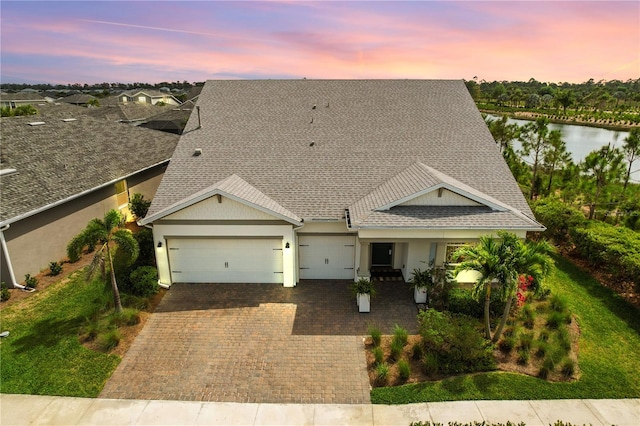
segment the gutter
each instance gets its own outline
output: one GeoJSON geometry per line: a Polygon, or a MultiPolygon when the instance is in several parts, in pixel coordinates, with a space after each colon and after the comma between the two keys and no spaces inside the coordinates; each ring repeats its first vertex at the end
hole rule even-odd
{"type": "Polygon", "coordinates": [[[126,179],[139,173],[146,171],[163,164],[169,162],[171,158],[164,160],[147,167],[110,181],[90,189],[78,193],[66,198],[47,205],[4,221],[0,222],[0,227],[3,227],[40,213],[68,202],[84,196],[90,193],[114,184],[124,179],[126,179]]]}

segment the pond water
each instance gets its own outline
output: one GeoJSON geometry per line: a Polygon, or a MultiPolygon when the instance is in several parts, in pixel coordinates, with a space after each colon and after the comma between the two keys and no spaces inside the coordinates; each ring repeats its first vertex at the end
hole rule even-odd
{"type": "MultiPolygon", "coordinates": [[[[611,143],[616,147],[622,147],[625,138],[629,135],[629,131],[617,131],[594,127],[564,124],[549,123],[550,130],[560,130],[562,133],[562,139],[566,142],[567,151],[571,153],[572,158],[575,163],[579,163],[591,152],[611,143]]],[[[630,177],[636,183],[640,182],[640,161],[634,163],[634,171],[630,177]]],[[[532,121],[518,119],[508,118],[508,123],[515,123],[522,126],[532,121]]],[[[514,149],[521,149],[520,141],[514,141],[513,144],[514,149]]],[[[500,119],[500,117],[488,114],[493,119],[500,119]]]]}

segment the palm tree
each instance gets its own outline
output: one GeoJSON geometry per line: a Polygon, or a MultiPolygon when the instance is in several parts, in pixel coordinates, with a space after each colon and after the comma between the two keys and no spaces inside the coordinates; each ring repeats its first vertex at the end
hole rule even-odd
{"type": "Polygon", "coordinates": [[[541,283],[544,278],[549,274],[553,265],[553,260],[550,255],[556,250],[548,241],[542,241],[536,242],[517,239],[514,243],[513,250],[509,252],[511,256],[507,263],[510,270],[506,277],[506,281],[502,283],[501,282],[506,302],[503,314],[500,323],[495,332],[492,341],[497,342],[500,338],[510,312],[512,303],[516,294],[518,279],[521,276],[531,276],[536,282],[541,283]]]}
{"type": "Polygon", "coordinates": [[[93,276],[99,267],[104,278],[106,274],[105,268],[107,260],[109,265],[112,291],[114,300],[114,307],[116,312],[123,311],[114,268],[112,249],[114,244],[128,256],[130,262],[134,262],[138,256],[139,250],[138,244],[130,231],[124,228],[124,219],[118,210],[112,209],[105,214],[104,219],[92,219],[81,233],[75,236],[67,246],[67,253],[70,259],[77,259],[85,246],[94,247],[99,243],[101,247],[97,250],[88,273],[89,277],[93,276]]]}
{"type": "Polygon", "coordinates": [[[519,275],[530,275],[540,282],[548,273],[553,263],[549,253],[553,253],[553,248],[547,241],[537,242],[525,242],[510,232],[500,231],[497,238],[482,236],[477,244],[460,248],[454,254],[454,258],[463,258],[462,262],[455,269],[456,274],[465,270],[473,270],[482,274],[473,288],[474,295],[479,298],[484,296],[484,317],[485,337],[491,340],[490,313],[491,288],[496,287],[502,299],[506,301],[505,309],[500,323],[492,339],[495,343],[500,337],[510,310],[517,286],[519,275]]]}

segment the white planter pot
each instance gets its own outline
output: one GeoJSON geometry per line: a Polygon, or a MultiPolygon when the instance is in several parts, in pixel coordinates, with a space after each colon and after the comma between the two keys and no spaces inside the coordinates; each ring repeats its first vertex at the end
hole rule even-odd
{"type": "Polygon", "coordinates": [[[370,312],[370,294],[366,293],[367,294],[358,294],[357,296],[359,312],[370,312]]]}
{"type": "Polygon", "coordinates": [[[415,286],[414,289],[414,297],[415,303],[419,303],[424,304],[427,302],[427,288],[425,287],[419,287],[415,286]]]}

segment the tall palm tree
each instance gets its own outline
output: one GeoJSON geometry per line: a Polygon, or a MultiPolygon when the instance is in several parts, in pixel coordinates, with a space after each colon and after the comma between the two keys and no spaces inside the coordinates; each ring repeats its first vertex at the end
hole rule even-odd
{"type": "Polygon", "coordinates": [[[114,300],[114,307],[116,312],[123,311],[114,268],[112,249],[114,245],[127,254],[130,262],[134,262],[138,256],[139,250],[138,244],[130,231],[124,228],[124,219],[118,210],[112,209],[106,213],[103,219],[96,218],[91,220],[83,231],[72,239],[67,248],[67,253],[70,259],[78,258],[80,253],[85,246],[94,247],[99,243],[100,247],[96,252],[91,266],[88,271],[88,276],[92,276],[100,268],[104,277],[107,260],[109,265],[112,291],[114,300]]]}
{"type": "Polygon", "coordinates": [[[495,343],[500,337],[510,310],[517,286],[519,275],[530,275],[539,281],[548,274],[553,263],[549,255],[554,249],[547,241],[537,242],[525,242],[510,232],[500,231],[497,238],[482,236],[477,244],[463,247],[454,252],[454,257],[464,259],[456,268],[455,273],[467,270],[474,270],[481,274],[473,288],[474,295],[479,298],[484,296],[484,315],[485,337],[491,340],[490,313],[490,302],[492,288],[496,288],[502,300],[506,301],[505,309],[500,323],[492,339],[495,343]]]}

